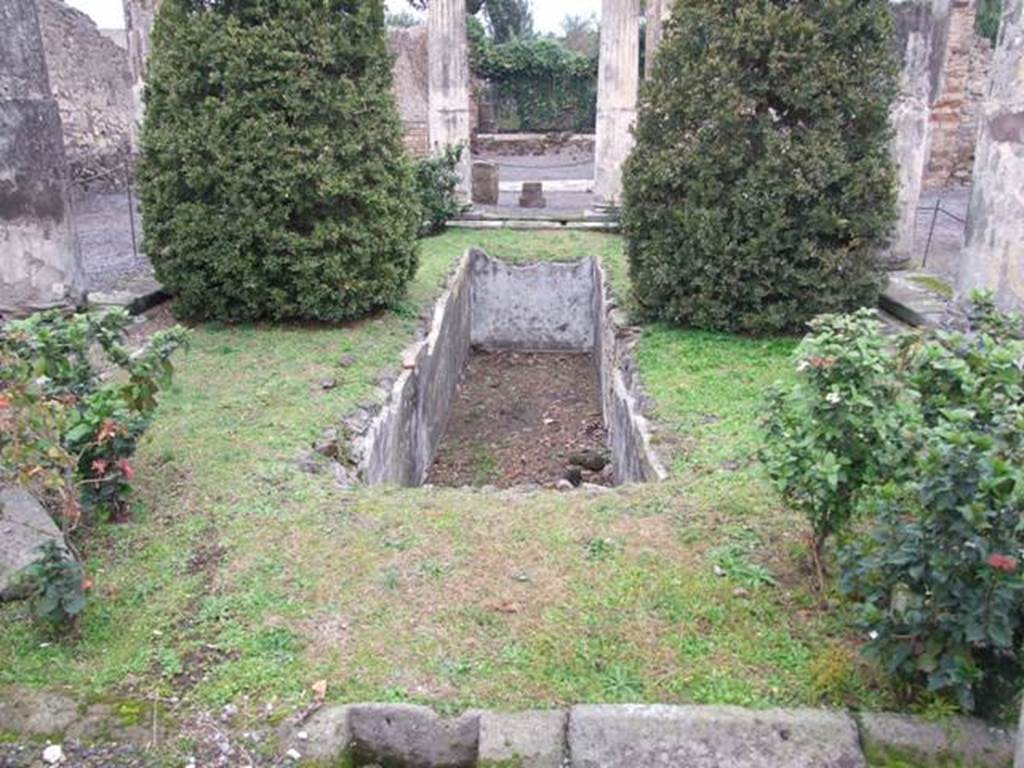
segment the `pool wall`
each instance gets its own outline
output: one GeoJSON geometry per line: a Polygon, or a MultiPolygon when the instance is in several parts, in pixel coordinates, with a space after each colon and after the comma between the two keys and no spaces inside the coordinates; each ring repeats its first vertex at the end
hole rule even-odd
{"type": "Polygon", "coordinates": [[[576,351],[593,353],[617,484],[661,480],[667,475],[651,446],[651,426],[641,411],[642,394],[631,351],[632,336],[616,306],[599,260],[591,258],[573,262],[542,262],[520,265],[490,259],[484,252],[472,248],[462,257],[435,306],[426,338],[404,350],[401,372],[386,391],[382,406],[352,440],[351,451],[360,478],[368,485],[420,486],[424,481],[440,444],[471,347],[540,351],[576,351]]]}

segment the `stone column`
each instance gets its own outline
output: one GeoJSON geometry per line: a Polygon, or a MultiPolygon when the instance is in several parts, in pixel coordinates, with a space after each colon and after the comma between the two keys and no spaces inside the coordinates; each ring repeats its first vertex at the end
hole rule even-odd
{"type": "Polygon", "coordinates": [[[891,268],[912,265],[914,254],[914,236],[929,142],[931,105],[940,88],[944,47],[948,29],[950,0],[894,0],[893,7],[897,31],[895,43],[902,66],[899,93],[890,113],[894,133],[892,152],[898,171],[898,221],[888,250],[882,257],[883,264],[891,268]]]}
{"type": "Polygon", "coordinates": [[[132,89],[134,112],[131,134],[132,150],[138,150],[138,131],[144,116],[144,107],[143,94],[147,71],[147,62],[150,50],[151,33],[161,0],[123,0],[129,65],[132,81],[132,89]]]}
{"type": "Polygon", "coordinates": [[[33,311],[76,304],[81,299],[84,283],[67,190],[67,171],[58,106],[51,96],[35,0],[3,0],[0,4],[0,315],[22,315],[33,311]]]}
{"type": "Polygon", "coordinates": [[[1000,307],[1013,311],[1024,310],[1024,0],[1004,0],[1002,21],[993,65],[990,89],[982,109],[980,131],[973,174],[973,187],[969,210],[965,250],[960,266],[957,284],[958,297],[966,300],[974,289],[992,290],[1000,307]]]}
{"type": "Polygon", "coordinates": [[[670,17],[674,0],[647,0],[645,16],[646,23],[645,42],[645,78],[650,77],[657,51],[664,36],[665,26],[670,17]]]}
{"type": "Polygon", "coordinates": [[[622,167],[633,147],[632,127],[635,123],[639,83],[639,36],[640,0],[602,0],[602,9],[595,156],[595,207],[599,212],[619,208],[622,203],[622,167]]]}
{"type": "Polygon", "coordinates": [[[427,15],[429,71],[429,104],[428,131],[431,150],[438,153],[448,146],[463,145],[463,152],[458,170],[460,181],[457,189],[462,198],[469,200],[471,188],[471,131],[470,80],[466,26],[466,0],[432,0],[427,15]]]}

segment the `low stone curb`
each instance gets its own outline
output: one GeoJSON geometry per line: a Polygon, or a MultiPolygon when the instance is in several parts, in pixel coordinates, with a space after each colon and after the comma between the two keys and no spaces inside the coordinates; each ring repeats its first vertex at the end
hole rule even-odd
{"type": "Polygon", "coordinates": [[[643,705],[589,705],[560,710],[519,712],[471,711],[454,718],[443,718],[428,708],[410,705],[367,704],[321,710],[300,727],[290,727],[282,733],[281,749],[289,752],[294,763],[316,765],[385,765],[419,768],[634,768],[641,766],[677,766],[695,768],[866,768],[870,765],[890,765],[894,759],[916,767],[967,766],[974,768],[1013,768],[1015,739],[1010,732],[962,716],[937,723],[899,714],[858,714],[826,710],[748,710],[736,707],[643,705]]]}
{"type": "Polygon", "coordinates": [[[922,328],[940,328],[950,301],[925,287],[913,281],[914,272],[895,272],[889,274],[889,281],[879,298],[879,306],[885,311],[911,326],[922,328]]]}
{"type": "Polygon", "coordinates": [[[906,715],[885,713],[865,713],[857,716],[859,722],[862,746],[867,757],[874,763],[885,765],[895,761],[902,761],[917,766],[945,766],[951,756],[966,766],[1012,766],[1015,740],[1012,734],[1002,729],[991,727],[976,719],[963,717],[954,717],[938,722],[930,722],[906,715]]]}
{"type": "Polygon", "coordinates": [[[511,218],[485,219],[458,219],[448,222],[449,228],[456,228],[480,230],[505,229],[518,230],[570,230],[593,231],[607,233],[618,233],[621,228],[618,222],[612,221],[594,221],[574,220],[570,218],[550,218],[530,217],[517,219],[511,218]]]}

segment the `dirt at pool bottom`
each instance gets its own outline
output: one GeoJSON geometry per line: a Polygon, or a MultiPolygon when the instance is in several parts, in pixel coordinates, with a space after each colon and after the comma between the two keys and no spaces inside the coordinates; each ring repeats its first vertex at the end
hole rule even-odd
{"type": "Polygon", "coordinates": [[[591,354],[567,353],[530,353],[473,349],[450,415],[448,427],[426,482],[433,485],[452,487],[493,485],[502,488],[529,485],[553,486],[566,479],[574,485],[585,483],[612,485],[612,472],[594,362],[591,354]]]}

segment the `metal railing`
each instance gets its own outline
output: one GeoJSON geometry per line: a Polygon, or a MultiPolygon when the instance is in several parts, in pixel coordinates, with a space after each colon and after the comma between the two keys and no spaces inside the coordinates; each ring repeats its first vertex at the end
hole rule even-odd
{"type": "Polygon", "coordinates": [[[930,226],[922,261],[922,267],[927,266],[929,253],[930,254],[934,238],[935,231],[940,214],[945,216],[963,225],[966,225],[966,219],[955,213],[943,207],[943,201],[940,196],[933,205],[919,207],[917,211],[928,211],[932,214],[930,226]]]}
{"type": "Polygon", "coordinates": [[[92,186],[100,184],[109,189],[115,190],[119,187],[123,186],[128,212],[133,256],[136,260],[139,256],[138,237],[135,219],[136,203],[134,190],[135,176],[135,157],[126,151],[116,164],[101,170],[95,170],[88,174],[79,174],[72,177],[70,185],[77,188],[78,194],[86,194],[92,186]]]}

